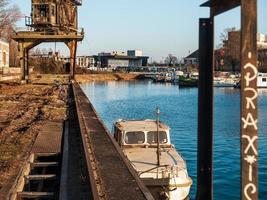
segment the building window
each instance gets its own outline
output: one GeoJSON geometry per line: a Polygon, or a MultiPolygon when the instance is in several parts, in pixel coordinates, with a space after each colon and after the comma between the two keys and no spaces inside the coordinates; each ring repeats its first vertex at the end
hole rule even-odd
{"type": "Polygon", "coordinates": [[[262,82],[266,82],[266,78],[262,78],[262,82]]]}
{"type": "Polygon", "coordinates": [[[55,6],[52,5],[51,8],[51,15],[54,16],[55,16],[55,6]]]}
{"type": "Polygon", "coordinates": [[[46,4],[38,4],[34,6],[35,11],[34,12],[34,17],[49,17],[49,6],[46,4]]]}
{"type": "Polygon", "coordinates": [[[3,65],[6,66],[7,62],[6,56],[6,52],[2,52],[4,53],[3,54],[2,53],[3,57],[2,61],[3,59],[3,65]]]}

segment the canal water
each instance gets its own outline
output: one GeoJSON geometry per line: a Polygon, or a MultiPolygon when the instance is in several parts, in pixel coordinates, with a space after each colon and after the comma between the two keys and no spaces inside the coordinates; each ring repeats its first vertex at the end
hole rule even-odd
{"type": "MultiPolygon", "coordinates": [[[[171,128],[171,139],[176,148],[183,156],[186,159],[189,173],[194,182],[190,194],[191,199],[194,199],[196,192],[197,154],[197,98],[198,92],[197,88],[180,88],[176,85],[166,84],[157,84],[147,81],[126,82],[120,81],[110,81],[108,82],[93,82],[81,85],[86,94],[95,107],[100,116],[111,132],[114,121],[121,119],[155,119],[155,110],[158,105],[161,110],[161,120],[168,124],[171,128]]],[[[215,88],[215,102],[214,143],[214,200],[232,200],[240,199],[240,194],[239,183],[240,179],[239,130],[239,114],[240,110],[239,105],[239,90],[230,88],[215,88]]],[[[261,88],[259,98],[259,154],[260,158],[259,163],[259,174],[260,200],[267,200],[267,90],[261,88]]]]}

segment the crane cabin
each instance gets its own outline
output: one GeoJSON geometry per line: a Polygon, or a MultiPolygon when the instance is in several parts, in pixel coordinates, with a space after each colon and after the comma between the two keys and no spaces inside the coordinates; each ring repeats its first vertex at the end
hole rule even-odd
{"type": "Polygon", "coordinates": [[[83,5],[82,4],[82,0],[32,0],[31,15],[32,16],[27,18],[29,19],[26,19],[26,25],[30,26],[36,29],[44,28],[51,27],[49,28],[64,27],[69,27],[78,28],[74,26],[76,26],[77,14],[77,6],[83,5]]]}

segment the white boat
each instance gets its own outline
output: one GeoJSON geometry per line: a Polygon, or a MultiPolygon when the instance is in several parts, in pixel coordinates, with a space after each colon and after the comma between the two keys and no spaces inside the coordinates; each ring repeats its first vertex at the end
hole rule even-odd
{"type": "Polygon", "coordinates": [[[172,80],[172,73],[166,73],[168,72],[164,73],[160,73],[159,76],[158,74],[154,80],[154,82],[171,82],[172,80]]]}
{"type": "Polygon", "coordinates": [[[165,124],[157,120],[132,120],[128,121],[124,120],[119,120],[114,125],[114,137],[123,151],[142,180],[151,192],[155,199],[178,200],[183,200],[188,197],[192,181],[188,174],[185,160],[182,157],[176,150],[170,141],[170,128],[165,124]],[[160,142],[158,144],[158,137],[160,142]]]}
{"type": "Polygon", "coordinates": [[[214,83],[213,81],[214,87],[235,87],[237,83],[237,80],[230,78],[214,78],[214,83]]]}
{"type": "MultiPolygon", "coordinates": [[[[267,88],[267,73],[261,73],[259,72],[257,76],[257,87],[260,88],[267,88]]],[[[236,85],[237,88],[240,88],[241,86],[240,80],[239,80],[236,85]]]]}
{"type": "Polygon", "coordinates": [[[267,73],[258,73],[257,82],[257,87],[260,88],[267,88],[267,73]]]}

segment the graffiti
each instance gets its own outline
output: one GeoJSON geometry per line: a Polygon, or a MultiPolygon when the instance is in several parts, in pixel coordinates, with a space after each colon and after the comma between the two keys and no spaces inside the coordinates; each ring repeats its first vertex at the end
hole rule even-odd
{"type": "MultiPolygon", "coordinates": [[[[243,158],[243,163],[244,161],[243,167],[248,170],[248,177],[244,183],[244,187],[243,191],[244,193],[244,197],[248,200],[252,200],[252,195],[257,192],[257,188],[254,182],[253,183],[254,178],[253,176],[255,172],[253,167],[257,161],[257,157],[258,153],[257,148],[257,143],[258,138],[257,133],[258,127],[257,125],[258,121],[257,116],[253,110],[256,110],[256,102],[258,97],[257,88],[256,90],[255,79],[257,82],[257,76],[258,70],[253,64],[249,63],[244,66],[244,68],[246,71],[244,78],[244,90],[243,88],[244,99],[246,102],[246,106],[242,112],[242,128],[247,131],[242,132],[242,139],[247,141],[243,148],[244,153],[243,158]],[[252,130],[248,132],[247,128],[253,128],[253,133],[252,130]],[[252,87],[252,80],[255,83],[252,87]]],[[[248,55],[249,60],[252,56],[250,51],[248,55]]]]}
{"type": "Polygon", "coordinates": [[[258,136],[255,136],[251,138],[251,137],[247,135],[243,135],[242,138],[246,138],[248,140],[248,144],[244,152],[246,155],[251,147],[251,149],[252,149],[255,155],[258,155],[258,153],[255,146],[254,147],[254,143],[258,138],[258,136]]]}
{"type": "Polygon", "coordinates": [[[250,181],[254,180],[252,178],[252,173],[253,171],[252,166],[257,160],[253,154],[253,156],[249,155],[248,155],[243,159],[245,160],[250,164],[249,169],[249,181],[250,181]]]}
{"type": "Polygon", "coordinates": [[[250,183],[246,185],[244,189],[244,193],[247,200],[252,200],[252,198],[248,195],[248,191],[250,187],[252,189],[250,193],[251,194],[255,194],[257,190],[256,186],[254,184],[250,183]]]}
{"type": "Polygon", "coordinates": [[[244,67],[244,69],[251,68],[253,71],[253,75],[252,77],[250,72],[246,72],[248,73],[245,75],[246,84],[246,87],[248,87],[251,81],[255,80],[257,77],[257,72],[258,72],[256,67],[250,63],[246,64],[244,67]]]}
{"type": "Polygon", "coordinates": [[[258,120],[253,118],[252,114],[250,113],[249,112],[247,116],[245,120],[245,118],[242,118],[243,124],[244,122],[243,128],[245,129],[249,126],[253,126],[255,130],[258,130],[257,124],[258,120]]]}
{"type": "Polygon", "coordinates": [[[246,105],[246,109],[250,109],[250,105],[255,111],[256,107],[253,101],[257,99],[258,95],[256,90],[253,88],[245,88],[244,92],[245,91],[249,91],[253,92],[254,96],[252,97],[246,97],[247,104],[246,105]]]}

